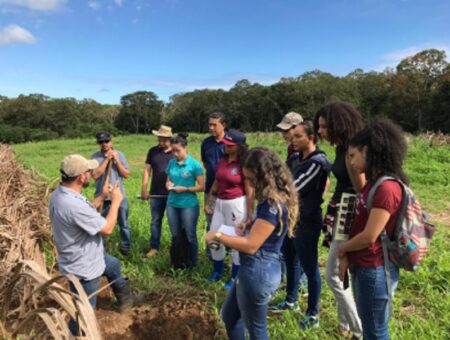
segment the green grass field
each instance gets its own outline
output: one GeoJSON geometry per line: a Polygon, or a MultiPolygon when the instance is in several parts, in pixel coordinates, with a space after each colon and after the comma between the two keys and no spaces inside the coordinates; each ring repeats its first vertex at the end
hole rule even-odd
{"type": "MultiPolygon", "coordinates": [[[[393,339],[443,339],[450,338],[450,251],[450,158],[450,146],[430,148],[426,142],[418,138],[412,138],[405,168],[410,178],[412,188],[437,225],[437,231],[433,240],[431,250],[421,268],[415,273],[402,271],[394,302],[394,309],[390,325],[390,334],[393,339]]],[[[162,250],[156,258],[150,260],[143,258],[143,250],[148,246],[150,217],[149,203],[136,199],[140,193],[142,172],[147,150],[157,142],[154,136],[133,135],[114,138],[114,146],[125,153],[131,168],[131,177],[125,181],[126,192],[130,202],[130,223],[132,228],[133,246],[131,257],[124,259],[118,255],[118,234],[117,229],[107,242],[109,251],[122,259],[124,272],[133,279],[136,287],[147,292],[158,291],[170,280],[173,289],[183,289],[187,286],[194,287],[210,297],[210,307],[217,315],[226,293],[223,288],[224,281],[213,284],[207,282],[205,278],[210,274],[211,266],[205,256],[204,241],[205,220],[202,213],[198,223],[198,234],[200,249],[200,259],[198,268],[188,272],[175,272],[169,268],[168,250],[170,239],[169,228],[165,219],[163,227],[162,250]]],[[[64,156],[73,153],[79,153],[88,158],[98,148],[94,139],[73,139],[13,145],[18,161],[28,168],[34,168],[50,186],[57,187],[59,180],[59,163],[64,156]]],[[[297,327],[301,313],[289,312],[269,317],[269,331],[272,339],[324,339],[337,338],[337,317],[334,299],[323,278],[323,286],[320,316],[320,328],[304,332],[297,327]]],[[[286,144],[278,134],[255,133],[249,135],[249,146],[263,145],[271,148],[285,157],[286,144]]],[[[190,138],[189,150],[192,156],[200,160],[200,144],[205,135],[192,134],[190,138]]],[[[327,249],[320,247],[321,272],[327,257],[327,249]]],[[[332,160],[334,157],[333,149],[327,145],[322,146],[332,160]]],[[[284,299],[284,293],[281,289],[274,302],[284,299]]],[[[93,185],[84,192],[88,197],[92,197],[93,185]]],[[[303,311],[306,307],[306,299],[301,297],[300,301],[303,311]]],[[[201,204],[203,199],[199,196],[201,204]]]]}

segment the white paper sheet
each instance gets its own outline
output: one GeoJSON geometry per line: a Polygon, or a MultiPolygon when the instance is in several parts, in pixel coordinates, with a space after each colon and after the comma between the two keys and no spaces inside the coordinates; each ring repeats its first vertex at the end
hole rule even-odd
{"type": "Polygon", "coordinates": [[[239,235],[237,234],[234,226],[228,226],[223,224],[219,227],[218,231],[226,235],[232,236],[235,237],[239,237],[239,235]]]}

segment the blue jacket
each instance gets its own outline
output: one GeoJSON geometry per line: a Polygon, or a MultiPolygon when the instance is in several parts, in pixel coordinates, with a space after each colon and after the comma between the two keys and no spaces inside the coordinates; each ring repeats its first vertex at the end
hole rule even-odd
{"type": "Polygon", "coordinates": [[[325,187],[331,168],[331,164],[325,153],[318,149],[303,159],[301,154],[295,154],[290,157],[287,164],[293,175],[294,185],[299,195],[300,205],[300,224],[308,224],[318,222],[322,217],[321,205],[323,202],[323,194],[325,187]]]}

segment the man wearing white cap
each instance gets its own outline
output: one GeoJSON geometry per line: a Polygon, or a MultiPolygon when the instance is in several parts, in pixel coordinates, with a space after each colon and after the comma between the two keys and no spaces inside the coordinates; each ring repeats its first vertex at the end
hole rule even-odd
{"type": "Polygon", "coordinates": [[[293,135],[293,129],[298,125],[304,121],[303,117],[299,113],[293,112],[289,112],[283,117],[281,122],[276,127],[281,130],[282,135],[285,140],[289,143],[287,151],[287,159],[289,159],[295,152],[291,142],[293,135]]]}
{"type": "Polygon", "coordinates": [[[162,221],[167,204],[168,192],[165,184],[167,179],[167,175],[166,171],[169,161],[173,158],[170,140],[173,136],[171,127],[163,125],[161,125],[158,131],[152,129],[152,133],[158,138],[158,144],[149,150],[146,158],[142,181],[141,199],[145,200],[150,198],[151,220],[151,226],[150,247],[146,254],[147,257],[152,257],[156,255],[159,249],[160,244],[162,221]],[[148,192],[148,183],[151,175],[151,181],[150,192],[148,192]]]}
{"type": "MultiPolygon", "coordinates": [[[[296,251],[294,242],[292,238],[286,237],[284,240],[281,250],[285,266],[286,282],[286,299],[275,305],[268,307],[273,312],[278,312],[286,310],[299,310],[297,299],[299,285],[306,285],[306,276],[301,265],[299,258],[296,251]]],[[[304,121],[303,117],[298,113],[294,112],[289,112],[283,117],[281,122],[277,126],[281,131],[283,137],[289,144],[287,150],[287,163],[291,171],[293,171],[290,160],[291,160],[298,156],[298,152],[296,152],[292,144],[292,140],[295,128],[304,121]]]]}
{"type": "MultiPolygon", "coordinates": [[[[100,276],[106,276],[119,302],[119,309],[123,311],[135,303],[135,298],[131,293],[130,283],[121,275],[120,261],[104,251],[102,236],[111,234],[116,223],[119,207],[123,197],[117,184],[108,192],[103,193],[95,198],[93,204],[81,194],[83,188],[88,186],[92,171],[99,165],[97,160],[87,160],[79,155],[71,155],[64,158],[60,167],[62,183],[51,195],[49,209],[53,235],[57,249],[58,259],[58,267],[61,274],[74,274],[79,280],[88,297],[99,288],[100,276]],[[106,218],[102,217],[95,207],[101,203],[109,194],[111,198],[111,206],[106,218]]],[[[77,327],[75,321],[71,319],[69,326],[73,334],[77,334],[77,327]]],[[[90,298],[91,305],[95,308],[96,302],[96,295],[90,298]]],[[[76,292],[75,288],[70,284],[71,291],[76,292]]]]}

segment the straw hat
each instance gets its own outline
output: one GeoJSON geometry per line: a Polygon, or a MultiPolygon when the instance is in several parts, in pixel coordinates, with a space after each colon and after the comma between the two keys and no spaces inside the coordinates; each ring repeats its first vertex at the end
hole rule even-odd
{"type": "Polygon", "coordinates": [[[163,125],[161,125],[159,129],[160,130],[152,130],[152,134],[156,135],[158,137],[165,137],[169,138],[173,136],[171,127],[163,125]]]}

